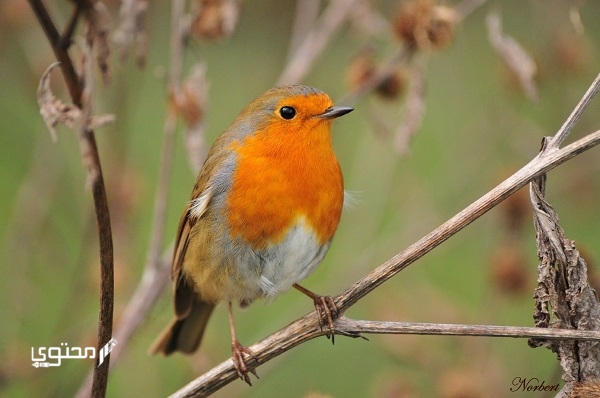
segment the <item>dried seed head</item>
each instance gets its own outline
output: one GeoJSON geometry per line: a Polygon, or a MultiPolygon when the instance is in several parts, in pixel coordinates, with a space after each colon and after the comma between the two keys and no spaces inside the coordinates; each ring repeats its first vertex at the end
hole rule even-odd
{"type": "Polygon", "coordinates": [[[496,248],[492,255],[491,264],[491,280],[493,285],[501,292],[511,295],[519,295],[526,294],[529,290],[528,281],[529,283],[529,275],[527,271],[527,262],[518,247],[513,244],[503,244],[496,248]]]}
{"type": "Polygon", "coordinates": [[[388,100],[394,100],[400,97],[406,90],[407,83],[409,74],[404,67],[398,67],[383,80],[377,87],[375,91],[382,98],[388,100]]]}
{"type": "Polygon", "coordinates": [[[348,85],[351,90],[358,90],[368,82],[374,75],[376,71],[376,66],[374,60],[374,52],[372,48],[368,47],[361,50],[354,58],[351,62],[347,70],[346,77],[348,85]]]}
{"type": "Polygon", "coordinates": [[[238,0],[197,0],[197,6],[193,18],[191,29],[192,36],[203,39],[214,40],[225,38],[232,35],[237,25],[239,18],[239,11],[240,5],[238,0]]]}
{"type": "Polygon", "coordinates": [[[565,73],[580,72],[585,69],[585,67],[589,65],[590,57],[589,47],[585,41],[585,36],[578,35],[570,31],[568,31],[559,33],[553,43],[553,47],[554,58],[558,67],[565,73]]]}
{"type": "Polygon", "coordinates": [[[436,5],[430,0],[413,0],[402,7],[397,14],[393,23],[394,31],[398,38],[404,42],[409,49],[414,50],[420,50],[433,48],[440,49],[448,46],[451,42],[454,36],[455,28],[459,20],[458,13],[453,9],[446,6],[436,5]]]}
{"type": "Polygon", "coordinates": [[[190,75],[184,82],[180,88],[172,93],[170,102],[176,113],[181,116],[188,128],[191,128],[203,119],[207,101],[207,96],[208,84],[205,75],[205,67],[199,64],[192,68],[190,75]]]}
{"type": "Polygon", "coordinates": [[[507,233],[512,235],[517,234],[526,226],[531,224],[531,204],[527,187],[521,189],[505,199],[498,207],[502,213],[502,217],[505,222],[507,233]]]}
{"type": "MultiPolygon", "coordinates": [[[[358,90],[369,82],[377,74],[377,66],[374,57],[374,53],[373,49],[369,47],[360,51],[350,64],[347,71],[347,81],[351,90],[358,90]]],[[[408,74],[402,66],[399,66],[386,76],[374,89],[375,94],[386,100],[394,100],[401,96],[405,91],[408,74]]]]}

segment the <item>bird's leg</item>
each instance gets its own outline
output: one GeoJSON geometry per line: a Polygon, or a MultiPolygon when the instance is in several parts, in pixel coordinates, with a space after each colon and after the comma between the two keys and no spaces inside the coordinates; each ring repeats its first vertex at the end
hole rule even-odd
{"type": "Polygon", "coordinates": [[[339,312],[335,303],[330,296],[321,296],[297,284],[292,285],[298,290],[312,299],[316,310],[319,315],[319,319],[321,330],[323,330],[324,323],[326,320],[329,331],[327,335],[327,338],[331,337],[333,344],[334,340],[334,328],[333,321],[339,316],[339,312]]]}
{"type": "Polygon", "coordinates": [[[253,352],[248,348],[239,343],[236,336],[235,327],[233,316],[232,302],[228,301],[228,310],[230,329],[232,341],[232,359],[239,377],[251,386],[252,385],[247,372],[251,372],[255,377],[259,378],[255,369],[248,369],[244,358],[244,354],[256,360],[257,359],[253,352]]]}

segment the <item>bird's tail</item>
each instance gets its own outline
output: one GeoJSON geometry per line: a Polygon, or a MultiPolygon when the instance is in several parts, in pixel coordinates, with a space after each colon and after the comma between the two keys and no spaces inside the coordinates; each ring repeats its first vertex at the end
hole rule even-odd
{"type": "Polygon", "coordinates": [[[179,319],[176,317],[170,322],[153,343],[148,351],[150,355],[160,354],[169,355],[175,351],[179,351],[188,354],[193,353],[199,346],[208,321],[215,305],[201,300],[197,295],[193,303],[190,313],[185,318],[179,319]]]}

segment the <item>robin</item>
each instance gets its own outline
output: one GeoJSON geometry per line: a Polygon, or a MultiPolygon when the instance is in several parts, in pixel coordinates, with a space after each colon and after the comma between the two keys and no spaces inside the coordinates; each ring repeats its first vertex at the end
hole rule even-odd
{"type": "Polygon", "coordinates": [[[297,284],[313,272],[323,259],[329,248],[340,219],[344,198],[343,176],[332,146],[330,133],[333,119],[353,111],[350,107],[335,106],[327,94],[309,86],[296,85],[275,87],[253,100],[215,141],[198,176],[189,201],[179,223],[172,266],[175,316],[150,349],[151,353],[171,354],[176,351],[192,353],[199,347],[207,322],[216,304],[221,301],[227,301],[232,341],[232,358],[239,376],[250,384],[244,355],[254,357],[254,353],[237,340],[233,318],[232,303],[237,302],[244,308],[257,298],[271,299],[293,287],[312,298],[321,317],[328,323],[329,331],[333,335],[332,319],[338,314],[335,305],[329,296],[319,296],[297,284]]]}

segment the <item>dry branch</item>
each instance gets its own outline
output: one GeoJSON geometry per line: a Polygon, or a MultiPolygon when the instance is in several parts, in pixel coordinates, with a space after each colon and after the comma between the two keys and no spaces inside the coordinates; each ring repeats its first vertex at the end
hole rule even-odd
{"type": "MultiPolygon", "coordinates": [[[[600,129],[561,149],[556,148],[543,154],[538,155],[526,165],[496,187],[420,240],[392,258],[333,298],[341,314],[359,300],[412,263],[426,254],[484,214],[512,194],[539,176],[600,143],[600,129]]],[[[256,356],[256,360],[249,361],[248,368],[254,368],[298,345],[325,333],[320,330],[318,313],[313,311],[249,348],[256,356]]],[[[179,397],[206,396],[216,391],[238,377],[231,358],[193,381],[171,396],[179,397]]],[[[564,138],[571,130],[575,122],[583,112],[598,89],[600,82],[600,74],[553,139],[555,143],[564,138]]],[[[342,317],[334,322],[336,334],[348,335],[349,331],[342,328],[347,320],[342,317]]],[[[594,332],[587,337],[598,338],[598,333],[594,332]]],[[[545,333],[552,335],[555,330],[548,329],[545,333]]],[[[388,332],[382,327],[378,333],[388,332]]],[[[568,330],[559,333],[569,333],[568,330]]]]}
{"type": "Polygon", "coordinates": [[[299,45],[294,53],[291,57],[277,81],[277,85],[288,84],[297,84],[307,74],[316,58],[321,54],[328,42],[349,14],[354,4],[358,0],[333,0],[323,12],[321,16],[316,22],[311,30],[304,38],[303,42],[299,45]]]}
{"type": "MultiPolygon", "coordinates": [[[[68,36],[62,38],[42,0],[28,0],[50,43],[56,57],[60,64],[62,73],[74,105],[80,111],[74,126],[78,134],[83,160],[88,172],[88,182],[92,192],[98,229],[100,260],[100,273],[101,277],[97,353],[112,337],[114,290],[114,259],[112,235],[108,204],[99,155],[91,122],[92,118],[93,82],[92,63],[90,58],[91,48],[95,40],[100,40],[102,48],[98,60],[106,77],[108,72],[106,61],[107,49],[104,36],[105,19],[101,9],[97,9],[88,2],[83,1],[75,2],[75,10],[73,18],[66,31],[68,36]],[[84,66],[79,77],[68,52],[71,35],[77,19],[80,13],[86,14],[88,34],[86,42],[81,45],[84,53],[84,66]]],[[[94,366],[91,396],[102,397],[106,396],[110,358],[106,357],[103,366],[94,366]]]]}
{"type": "MultiPolygon", "coordinates": [[[[166,225],[166,218],[167,204],[177,123],[177,115],[173,107],[169,107],[164,127],[164,134],[157,188],[154,200],[153,221],[146,263],[142,277],[133,296],[126,306],[115,334],[119,343],[111,354],[112,359],[110,366],[114,366],[120,358],[134,332],[142,323],[169,281],[170,269],[171,249],[164,250],[164,233],[166,225]]],[[[188,33],[189,25],[184,16],[185,6],[185,0],[172,0],[171,29],[171,47],[169,77],[168,82],[170,96],[179,88],[183,66],[184,40],[188,33]]],[[[86,394],[92,381],[92,374],[88,375],[78,390],[77,397],[83,398],[86,394]]]]}

